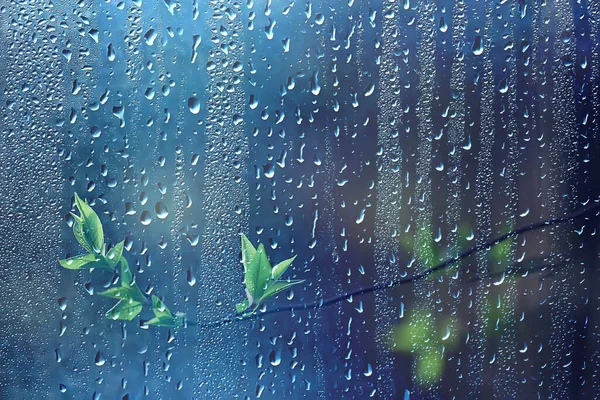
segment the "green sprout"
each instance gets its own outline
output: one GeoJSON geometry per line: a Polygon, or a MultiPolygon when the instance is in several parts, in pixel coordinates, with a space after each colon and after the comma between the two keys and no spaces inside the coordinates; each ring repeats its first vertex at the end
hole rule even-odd
{"type": "MultiPolygon", "coordinates": [[[[118,300],[117,304],[106,313],[106,317],[112,320],[130,321],[140,314],[144,306],[150,304],[155,317],[143,323],[149,325],[178,328],[188,326],[185,315],[181,313],[173,314],[159,297],[153,295],[151,299],[139,289],[127,261],[123,255],[124,249],[124,240],[118,243],[108,250],[104,240],[103,228],[99,217],[89,204],[75,193],[75,205],[80,215],[72,214],[75,220],[73,227],[74,235],[79,243],[88,253],[58,261],[62,267],[72,270],[99,269],[113,273],[120,262],[120,286],[114,286],[98,294],[102,296],[118,300]]],[[[297,257],[290,258],[281,262],[272,268],[267,257],[264,245],[260,244],[257,251],[244,234],[242,237],[242,249],[247,299],[235,306],[238,314],[245,312],[248,308],[255,307],[243,315],[249,315],[254,313],[258,307],[265,300],[297,284],[304,282],[303,280],[278,280],[297,257]]]]}
{"type": "Polygon", "coordinates": [[[73,232],[80,245],[89,253],[59,261],[61,266],[67,269],[76,270],[96,268],[103,269],[112,272],[121,259],[125,242],[120,242],[113,247],[107,252],[104,242],[103,229],[99,218],[92,208],[75,193],[76,206],[80,214],[79,216],[71,213],[75,220],[73,227],[73,232]]]}
{"type": "Polygon", "coordinates": [[[173,316],[169,309],[166,306],[157,296],[153,295],[152,298],[152,310],[155,316],[155,317],[150,320],[145,322],[146,325],[165,326],[167,327],[180,326],[184,325],[183,315],[173,316]]]}
{"type": "Polygon", "coordinates": [[[236,310],[238,314],[243,313],[250,308],[255,307],[248,314],[254,313],[259,306],[268,298],[288,289],[293,286],[304,282],[304,280],[278,280],[292,263],[296,256],[285,260],[272,267],[267,257],[264,245],[261,242],[257,250],[252,244],[245,235],[241,234],[242,256],[242,261],[245,273],[245,282],[247,299],[236,305],[236,310]]]}
{"type": "Polygon", "coordinates": [[[113,308],[106,313],[107,318],[115,320],[131,320],[141,312],[143,305],[148,302],[147,298],[141,291],[133,279],[131,271],[125,258],[121,258],[121,286],[111,288],[103,292],[98,295],[120,300],[113,308]]]}
{"type": "MultiPolygon", "coordinates": [[[[120,286],[114,286],[98,294],[102,296],[118,300],[117,304],[106,313],[106,317],[112,320],[130,321],[140,314],[144,306],[150,303],[148,297],[140,290],[135,281],[134,277],[127,261],[123,256],[124,246],[124,241],[120,242],[107,251],[104,241],[103,227],[97,214],[90,206],[75,193],[75,205],[80,215],[72,214],[75,220],[73,227],[74,235],[80,245],[89,253],[58,261],[61,266],[69,270],[99,269],[113,272],[120,262],[120,286]]],[[[155,325],[173,327],[184,326],[184,316],[173,317],[168,309],[158,297],[152,296],[152,306],[155,316],[152,320],[146,322],[147,325],[155,325]]]]}

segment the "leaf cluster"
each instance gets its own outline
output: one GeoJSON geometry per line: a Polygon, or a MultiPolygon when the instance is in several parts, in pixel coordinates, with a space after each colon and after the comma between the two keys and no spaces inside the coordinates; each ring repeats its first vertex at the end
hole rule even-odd
{"type": "Polygon", "coordinates": [[[258,307],[268,298],[288,289],[293,286],[304,282],[304,280],[278,280],[292,263],[296,257],[289,258],[272,267],[268,259],[264,245],[260,243],[257,250],[252,244],[245,235],[241,234],[242,258],[243,268],[244,266],[246,291],[247,299],[235,306],[238,313],[243,313],[252,308],[251,313],[255,312],[258,307]]]}
{"type": "Polygon", "coordinates": [[[115,268],[121,259],[124,247],[124,241],[118,243],[108,250],[104,241],[103,227],[98,216],[92,208],[75,193],[75,204],[78,211],[79,215],[71,213],[75,221],[73,227],[74,236],[87,253],[59,261],[61,266],[67,269],[76,270],[90,269],[97,268],[112,272],[115,268]]]}
{"type": "MultiPolygon", "coordinates": [[[[130,321],[140,314],[144,305],[150,303],[149,299],[139,288],[135,281],[134,277],[127,261],[123,256],[124,246],[123,240],[108,250],[104,240],[103,227],[97,214],[90,206],[75,193],[75,205],[80,215],[72,214],[75,220],[73,227],[74,237],[88,253],[58,261],[62,267],[72,270],[83,270],[96,268],[113,273],[120,262],[120,286],[114,286],[98,294],[102,296],[119,300],[106,314],[106,318],[114,320],[130,321]]],[[[174,317],[169,310],[157,296],[152,296],[152,309],[156,317],[144,323],[150,325],[176,327],[184,324],[183,317],[174,317]]]]}
{"type": "MultiPolygon", "coordinates": [[[[120,263],[120,286],[114,286],[98,294],[119,301],[106,313],[106,317],[113,320],[130,321],[140,314],[144,306],[150,304],[155,317],[143,323],[147,325],[178,327],[187,326],[185,316],[178,313],[174,316],[161,299],[153,294],[151,301],[146,294],[139,289],[128,263],[124,256],[124,241],[119,242],[108,250],[104,240],[103,228],[98,216],[85,200],[82,200],[75,192],[75,204],[79,215],[72,213],[75,221],[73,228],[74,235],[79,243],[87,253],[58,261],[62,267],[72,270],[88,270],[98,269],[114,273],[116,268],[120,263]]],[[[289,267],[297,256],[289,258],[272,267],[269,261],[263,244],[259,244],[258,249],[253,246],[246,236],[242,234],[242,261],[244,268],[247,299],[236,305],[237,314],[251,315],[266,299],[305,281],[303,280],[279,280],[289,267]]]]}

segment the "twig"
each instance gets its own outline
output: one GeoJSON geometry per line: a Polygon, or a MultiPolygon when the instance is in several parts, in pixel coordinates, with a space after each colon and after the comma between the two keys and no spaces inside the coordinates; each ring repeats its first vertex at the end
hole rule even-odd
{"type": "Polygon", "coordinates": [[[563,216],[527,225],[520,227],[500,236],[491,239],[484,243],[474,246],[462,253],[454,257],[448,259],[435,266],[409,277],[393,280],[370,287],[359,289],[327,299],[320,299],[312,303],[301,304],[282,306],[265,311],[261,313],[255,313],[243,315],[236,315],[217,321],[209,323],[191,322],[186,322],[186,326],[197,326],[201,328],[211,328],[226,325],[234,322],[249,321],[272,314],[288,311],[304,311],[322,308],[351,298],[379,291],[422,280],[436,272],[444,269],[468,257],[473,254],[482,250],[488,250],[494,246],[506,240],[527,232],[567,222],[589,213],[600,208],[600,203],[595,203],[563,216]]]}

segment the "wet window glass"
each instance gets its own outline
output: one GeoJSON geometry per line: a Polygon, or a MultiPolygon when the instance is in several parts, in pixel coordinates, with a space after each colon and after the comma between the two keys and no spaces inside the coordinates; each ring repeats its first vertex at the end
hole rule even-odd
{"type": "Polygon", "coordinates": [[[598,260],[600,77],[600,5],[597,1],[269,0],[5,0],[0,3],[0,301],[0,399],[591,399],[600,397],[600,302],[598,260]]]}

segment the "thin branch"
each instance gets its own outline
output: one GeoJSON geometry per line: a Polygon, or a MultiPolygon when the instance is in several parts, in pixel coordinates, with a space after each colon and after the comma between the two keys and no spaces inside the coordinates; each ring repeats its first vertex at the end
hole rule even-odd
{"type": "Polygon", "coordinates": [[[222,326],[234,322],[249,321],[272,314],[288,311],[304,311],[322,308],[351,298],[399,286],[405,284],[421,281],[436,272],[444,269],[468,257],[473,254],[482,250],[488,250],[502,242],[527,232],[564,223],[575,219],[596,210],[600,209],[600,203],[594,203],[594,204],[581,208],[563,216],[527,225],[520,227],[500,236],[491,239],[484,243],[474,246],[462,253],[454,257],[448,259],[433,267],[411,276],[378,284],[374,286],[355,290],[327,299],[320,299],[312,303],[301,304],[282,306],[268,310],[264,312],[244,315],[236,315],[222,319],[222,320],[209,323],[186,322],[186,326],[197,326],[201,328],[210,328],[222,326]]]}

